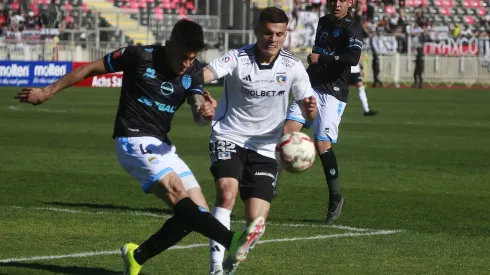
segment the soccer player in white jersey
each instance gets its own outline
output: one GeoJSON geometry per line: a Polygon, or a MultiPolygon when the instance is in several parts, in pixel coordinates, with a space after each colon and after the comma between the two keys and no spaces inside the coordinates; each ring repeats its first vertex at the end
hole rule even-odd
{"type": "MultiPolygon", "coordinates": [[[[281,135],[289,103],[290,92],[300,107],[305,118],[312,121],[316,117],[317,107],[308,75],[302,63],[287,51],[281,48],[286,38],[288,18],[283,10],[271,6],[262,11],[254,31],[258,43],[245,46],[240,49],[231,51],[222,57],[214,60],[204,69],[204,83],[225,77],[225,87],[212,122],[212,134],[210,139],[211,171],[215,179],[217,191],[216,205],[211,213],[229,229],[231,212],[238,192],[245,205],[247,224],[260,216],[267,218],[279,170],[275,157],[275,147],[281,135]]],[[[211,274],[233,274],[235,267],[223,262],[224,249],[218,242],[210,241],[211,254],[210,256],[211,274]]]]}
{"type": "Polygon", "coordinates": [[[377,112],[369,109],[368,101],[367,96],[365,91],[365,87],[363,81],[363,68],[361,64],[362,63],[360,63],[355,66],[351,66],[351,72],[348,80],[350,85],[355,85],[358,91],[358,95],[364,112],[364,116],[374,116],[378,113],[377,112]]]}

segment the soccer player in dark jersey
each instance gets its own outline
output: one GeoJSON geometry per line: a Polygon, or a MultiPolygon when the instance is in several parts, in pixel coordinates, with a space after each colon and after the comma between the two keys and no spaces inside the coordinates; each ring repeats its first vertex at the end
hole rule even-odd
{"type": "MultiPolygon", "coordinates": [[[[352,66],[358,65],[363,47],[363,37],[361,25],[349,14],[349,7],[353,4],[353,0],[330,0],[328,4],[329,14],[319,19],[313,51],[307,58],[309,66],[307,70],[318,102],[318,114],[313,122],[315,143],[320,156],[329,191],[329,205],[326,223],[330,224],[338,218],[345,203],[344,197],[340,194],[338,164],[331,144],[337,142],[338,130],[342,114],[346,107],[349,90],[348,79],[352,66]]],[[[301,115],[298,105],[292,102],[284,129],[284,133],[300,131],[306,121],[301,115]]]]}
{"type": "Polygon", "coordinates": [[[170,37],[165,46],[131,46],[117,50],[83,67],[78,68],[69,73],[56,82],[44,88],[24,88],[16,97],[19,101],[38,105],[49,99],[55,94],[87,77],[120,71],[124,72],[119,105],[116,117],[113,137],[115,141],[117,158],[123,168],[140,182],[144,192],[153,194],[174,209],[174,216],[167,220],[161,229],[140,245],[128,243],[121,248],[125,269],[123,274],[138,275],[143,263],[177,243],[192,231],[198,232],[226,247],[229,252],[227,261],[238,262],[245,260],[251,246],[256,242],[264,228],[264,219],[260,217],[253,221],[247,229],[242,232],[231,232],[210,214],[198,183],[189,168],[178,156],[168,137],[172,120],[176,111],[187,100],[191,107],[197,125],[203,125],[214,117],[214,99],[203,92],[202,66],[195,60],[197,53],[205,47],[201,25],[182,19],[174,27],[170,37]]]}

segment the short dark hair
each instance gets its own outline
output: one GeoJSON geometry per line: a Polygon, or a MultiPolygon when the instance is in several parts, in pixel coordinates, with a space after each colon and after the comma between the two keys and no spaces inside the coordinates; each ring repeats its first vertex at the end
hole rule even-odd
{"type": "Polygon", "coordinates": [[[171,33],[170,40],[174,40],[180,44],[180,46],[184,47],[188,50],[194,52],[198,52],[202,50],[206,47],[204,40],[204,36],[202,27],[198,24],[192,21],[185,19],[180,19],[174,26],[171,33]]]}
{"type": "Polygon", "coordinates": [[[259,24],[276,23],[286,23],[286,25],[289,21],[289,18],[283,10],[276,7],[267,7],[260,13],[259,20],[259,24]]]}

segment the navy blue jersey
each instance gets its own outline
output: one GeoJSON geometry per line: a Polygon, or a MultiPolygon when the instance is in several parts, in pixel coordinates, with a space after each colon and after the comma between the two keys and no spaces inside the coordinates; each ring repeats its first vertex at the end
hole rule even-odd
{"type": "Polygon", "coordinates": [[[320,59],[319,64],[310,65],[307,70],[309,75],[312,86],[315,90],[329,94],[343,102],[347,102],[349,89],[348,78],[352,66],[356,66],[360,60],[363,44],[363,39],[362,28],[358,22],[349,15],[341,19],[333,21],[327,16],[321,17],[318,24],[313,52],[320,54],[320,59]]]}
{"type": "Polygon", "coordinates": [[[175,113],[184,102],[188,96],[196,93],[203,94],[203,85],[202,68],[197,60],[193,63],[182,76],[178,76],[172,71],[165,58],[165,47],[159,46],[129,46],[107,54],[104,58],[104,64],[107,71],[112,72],[123,71],[123,77],[119,104],[115,122],[113,138],[120,137],[153,136],[169,144],[168,134],[171,128],[171,122],[175,113]]]}

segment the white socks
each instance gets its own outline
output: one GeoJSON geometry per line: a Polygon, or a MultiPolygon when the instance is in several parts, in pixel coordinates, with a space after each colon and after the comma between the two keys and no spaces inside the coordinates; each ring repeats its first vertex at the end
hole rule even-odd
{"type": "MultiPolygon", "coordinates": [[[[213,267],[217,266],[221,267],[223,262],[226,249],[222,245],[215,241],[210,239],[209,243],[210,245],[210,272],[215,271],[213,267]]],[[[212,215],[223,224],[226,228],[230,229],[231,218],[230,217],[232,211],[224,208],[219,207],[215,207],[212,211],[212,215]]]]}
{"type": "Polygon", "coordinates": [[[364,112],[369,112],[368,101],[364,86],[362,86],[358,88],[358,93],[360,101],[361,101],[362,107],[364,110],[364,112]]]}

